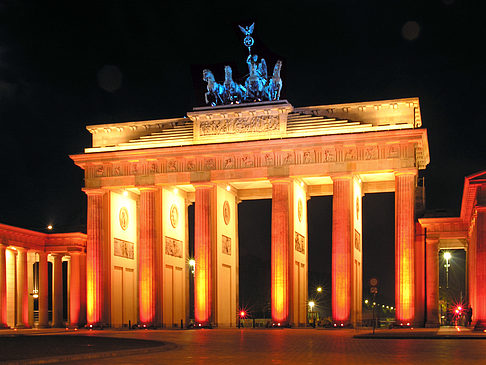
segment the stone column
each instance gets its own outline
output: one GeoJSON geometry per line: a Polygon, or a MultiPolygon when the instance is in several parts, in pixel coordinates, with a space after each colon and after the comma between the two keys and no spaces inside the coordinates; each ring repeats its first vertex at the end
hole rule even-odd
{"type": "Polygon", "coordinates": [[[80,251],[76,252],[70,252],[70,274],[69,278],[70,282],[69,299],[69,323],[71,327],[79,327],[80,321],[81,297],[81,279],[80,260],[81,252],[80,251]]]}
{"type": "Polygon", "coordinates": [[[0,243],[0,329],[4,328],[8,328],[7,321],[7,307],[6,272],[6,245],[0,243]]]}
{"type": "Polygon", "coordinates": [[[156,326],[156,251],[155,253],[156,243],[155,215],[156,213],[156,189],[152,188],[140,188],[140,231],[139,254],[139,305],[140,323],[149,326],[156,326]]]}
{"type": "Polygon", "coordinates": [[[195,247],[194,251],[195,255],[195,282],[194,280],[195,292],[194,298],[195,304],[195,322],[203,326],[211,324],[212,318],[212,259],[211,255],[212,251],[212,228],[211,215],[212,195],[213,187],[209,185],[196,186],[195,199],[195,247]]]}
{"type": "Polygon", "coordinates": [[[49,326],[48,315],[48,261],[46,252],[39,252],[39,291],[38,296],[39,322],[38,326],[41,328],[45,328],[49,326]]]}
{"type": "Polygon", "coordinates": [[[486,327],[486,205],[476,206],[477,212],[477,221],[476,256],[476,308],[473,308],[473,316],[475,324],[475,329],[480,330],[484,330],[486,327]]]}
{"type": "Polygon", "coordinates": [[[351,265],[352,245],[351,229],[352,225],[352,210],[353,183],[352,176],[342,176],[333,178],[333,207],[332,240],[332,315],[333,321],[340,325],[346,325],[350,324],[351,306],[351,299],[352,269],[351,265]]]}
{"type": "Polygon", "coordinates": [[[290,248],[289,233],[290,196],[291,180],[274,180],[272,183],[272,207],[271,254],[271,296],[272,318],[273,322],[282,326],[288,325],[290,320],[290,301],[289,292],[290,287],[289,276],[289,252],[290,248]]]}
{"type": "Polygon", "coordinates": [[[105,296],[111,295],[111,293],[105,293],[104,266],[106,260],[105,255],[103,241],[103,199],[105,192],[102,190],[85,190],[88,200],[87,233],[86,277],[87,305],[87,322],[91,325],[105,325],[105,296]]]}
{"type": "Polygon", "coordinates": [[[17,248],[17,313],[16,328],[25,328],[29,327],[28,320],[28,301],[29,297],[28,288],[27,255],[27,250],[23,248],[17,248]]]}
{"type": "Polygon", "coordinates": [[[426,302],[427,314],[426,327],[440,327],[439,317],[439,259],[438,261],[439,242],[438,238],[428,237],[426,239],[426,302]]]}
{"type": "Polygon", "coordinates": [[[54,259],[53,268],[53,273],[52,277],[53,281],[52,289],[52,327],[63,327],[63,293],[62,270],[62,255],[58,254],[52,255],[54,259]]]}
{"type": "Polygon", "coordinates": [[[409,325],[413,324],[415,311],[414,294],[415,289],[414,284],[414,216],[415,190],[416,170],[395,173],[395,268],[396,272],[395,277],[395,290],[396,320],[398,324],[409,325]]]}

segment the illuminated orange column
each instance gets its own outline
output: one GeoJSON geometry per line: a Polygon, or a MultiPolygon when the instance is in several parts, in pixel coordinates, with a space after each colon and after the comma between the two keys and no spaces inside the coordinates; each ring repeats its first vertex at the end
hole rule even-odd
{"type": "Polygon", "coordinates": [[[476,250],[475,254],[476,258],[476,308],[473,308],[473,315],[476,329],[486,329],[486,206],[476,206],[477,212],[477,224],[476,250]]]}
{"type": "Polygon", "coordinates": [[[194,298],[195,312],[195,322],[202,325],[210,325],[212,318],[212,303],[211,299],[212,287],[211,279],[212,279],[211,271],[212,267],[211,256],[212,239],[211,212],[212,186],[207,185],[203,186],[196,186],[195,199],[195,251],[195,278],[194,285],[195,294],[194,298]]]}
{"type": "Polygon", "coordinates": [[[0,242],[0,328],[8,328],[7,321],[7,305],[6,274],[6,245],[0,242]]]}
{"type": "Polygon", "coordinates": [[[88,198],[87,235],[86,275],[87,315],[87,320],[88,324],[103,324],[104,318],[104,289],[103,261],[104,257],[103,242],[103,198],[104,192],[101,190],[87,190],[86,193],[88,198]]]}
{"type": "Polygon", "coordinates": [[[28,320],[28,284],[27,277],[28,279],[27,264],[27,250],[23,248],[17,248],[17,316],[16,327],[20,328],[24,328],[29,327],[28,320]]]}
{"type": "Polygon", "coordinates": [[[156,254],[155,250],[156,244],[155,216],[156,202],[156,190],[151,188],[140,188],[140,231],[139,254],[139,303],[140,323],[149,326],[156,325],[156,276],[155,270],[156,254]]]}
{"type": "Polygon", "coordinates": [[[438,238],[427,237],[426,240],[426,302],[427,314],[426,327],[439,327],[439,275],[438,248],[439,242],[438,238]]]}
{"type": "Polygon", "coordinates": [[[81,281],[80,260],[81,252],[70,252],[70,273],[69,280],[70,278],[69,301],[69,323],[71,327],[78,327],[80,322],[81,298],[81,281]]]}
{"type": "Polygon", "coordinates": [[[415,289],[414,284],[414,215],[415,193],[415,185],[416,171],[412,171],[400,172],[395,175],[395,291],[396,321],[400,324],[412,324],[414,320],[415,303],[414,294],[415,289]]]}
{"type": "Polygon", "coordinates": [[[333,177],[333,207],[332,240],[332,313],[333,321],[346,325],[350,323],[351,291],[351,252],[352,247],[351,237],[352,215],[352,185],[353,181],[351,176],[333,177]]]}
{"type": "Polygon", "coordinates": [[[46,252],[38,252],[39,260],[39,291],[38,296],[39,319],[39,327],[43,328],[48,327],[48,295],[49,297],[48,288],[48,261],[46,252]]]}
{"type": "Polygon", "coordinates": [[[289,324],[289,289],[290,285],[289,280],[289,228],[290,193],[291,181],[280,181],[276,180],[272,182],[272,211],[271,250],[271,281],[272,319],[274,323],[279,323],[283,326],[289,324]]]}

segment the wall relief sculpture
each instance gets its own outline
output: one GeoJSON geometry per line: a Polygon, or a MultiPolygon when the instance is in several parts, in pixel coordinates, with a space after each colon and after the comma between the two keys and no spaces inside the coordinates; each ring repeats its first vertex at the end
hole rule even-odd
{"type": "Polygon", "coordinates": [[[179,240],[165,236],[165,254],[175,257],[182,258],[183,254],[183,242],[179,240]]]}

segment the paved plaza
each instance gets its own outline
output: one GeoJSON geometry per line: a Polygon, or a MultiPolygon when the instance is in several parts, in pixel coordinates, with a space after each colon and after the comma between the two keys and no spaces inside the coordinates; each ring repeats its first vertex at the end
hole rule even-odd
{"type": "MultiPolygon", "coordinates": [[[[282,329],[278,330],[262,329],[214,329],[212,330],[190,330],[178,331],[174,330],[102,331],[62,331],[72,336],[110,337],[162,341],[161,346],[156,348],[143,348],[139,350],[125,349],[122,344],[117,352],[110,348],[109,353],[92,354],[67,363],[77,363],[104,364],[108,363],[127,364],[252,364],[432,364],[439,363],[443,364],[460,363],[475,364],[486,363],[486,339],[457,338],[451,339],[438,339],[435,330],[383,330],[376,333],[383,338],[371,339],[354,337],[370,331],[309,329],[282,329]],[[406,337],[412,334],[411,338],[384,338],[388,336],[406,337]]],[[[452,328],[439,331],[439,335],[477,336],[484,337],[480,334],[469,333],[452,328]]],[[[16,333],[26,334],[53,335],[61,331],[24,330],[16,333]]],[[[65,358],[50,357],[51,361],[66,363],[65,358]]],[[[2,331],[0,335],[8,335],[14,331],[2,331]]]]}

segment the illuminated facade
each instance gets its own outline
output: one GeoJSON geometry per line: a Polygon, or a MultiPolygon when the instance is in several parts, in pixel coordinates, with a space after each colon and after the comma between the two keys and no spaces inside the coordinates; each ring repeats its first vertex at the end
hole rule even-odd
{"type": "Polygon", "coordinates": [[[75,163],[85,170],[85,191],[88,196],[87,281],[87,319],[90,324],[120,326],[138,322],[143,325],[173,327],[187,324],[189,310],[188,227],[187,206],[195,203],[195,290],[195,319],[198,324],[225,327],[236,327],[238,308],[238,202],[247,199],[272,199],[271,272],[272,316],[275,324],[301,326],[306,324],[308,255],[307,222],[307,200],[314,196],[333,195],[332,289],[334,322],[344,325],[353,325],[360,321],[362,300],[362,195],[371,193],[396,192],[396,293],[397,321],[413,322],[424,315],[416,301],[421,298],[417,292],[423,271],[417,273],[415,227],[415,208],[418,170],[426,167],[429,162],[427,135],[422,127],[418,98],[393,100],[296,108],[284,100],[258,103],[196,108],[184,118],[108,124],[88,126],[94,142],[83,154],[71,156],[75,163]]]}
{"type": "Polygon", "coordinates": [[[48,234],[0,224],[0,328],[13,328],[46,327],[50,326],[57,327],[78,327],[86,324],[86,235],[82,233],[58,233],[48,234]],[[67,300],[67,306],[63,308],[63,300],[67,300]],[[63,283],[64,277],[67,277],[67,283],[63,283]],[[51,296],[51,306],[48,304],[51,296]]]}
{"type": "Polygon", "coordinates": [[[426,325],[432,327],[438,326],[440,322],[439,315],[439,274],[438,270],[439,262],[439,250],[446,249],[464,249],[466,253],[466,274],[467,292],[466,297],[473,310],[472,324],[478,329],[486,330],[486,170],[469,176],[465,178],[460,217],[420,218],[417,228],[417,244],[423,249],[425,244],[426,264],[426,290],[424,291],[426,308],[426,325]]]}

